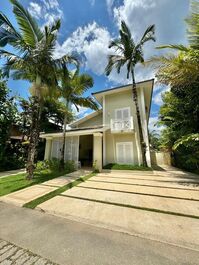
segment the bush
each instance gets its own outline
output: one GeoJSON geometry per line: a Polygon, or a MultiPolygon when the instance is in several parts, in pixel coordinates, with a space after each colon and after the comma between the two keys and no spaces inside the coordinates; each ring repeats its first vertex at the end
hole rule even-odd
{"type": "MultiPolygon", "coordinates": [[[[59,171],[60,169],[60,160],[56,158],[51,158],[53,159],[41,161],[37,162],[36,169],[36,170],[41,171],[41,170],[50,169],[54,171],[59,171]]],[[[75,165],[74,161],[66,161],[64,167],[64,172],[69,173],[74,171],[75,169],[75,165]]]]}

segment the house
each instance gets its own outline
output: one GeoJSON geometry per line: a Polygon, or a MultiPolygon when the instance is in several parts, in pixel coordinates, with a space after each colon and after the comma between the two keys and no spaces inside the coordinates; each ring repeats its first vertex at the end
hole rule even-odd
{"type": "MultiPolygon", "coordinates": [[[[74,122],[70,125],[71,129],[66,132],[65,160],[73,160],[77,163],[79,162],[83,166],[92,166],[93,162],[100,171],[104,165],[111,163],[141,165],[142,161],[135,107],[132,95],[132,84],[118,87],[97,92],[92,94],[102,107],[99,111],[94,112],[81,119],[74,122]]],[[[151,162],[149,146],[148,125],[154,80],[152,79],[136,83],[138,96],[138,100],[141,116],[143,134],[146,145],[146,156],[148,166],[151,166],[151,162]]],[[[39,136],[46,139],[45,159],[49,159],[53,157],[60,158],[62,145],[63,133],[48,133],[39,136]]]]}

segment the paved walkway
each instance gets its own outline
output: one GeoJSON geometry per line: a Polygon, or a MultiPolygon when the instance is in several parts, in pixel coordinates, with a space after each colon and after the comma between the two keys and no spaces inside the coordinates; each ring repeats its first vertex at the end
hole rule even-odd
{"type": "MultiPolygon", "coordinates": [[[[50,259],[52,261],[61,265],[122,265],[161,265],[198,265],[199,255],[199,251],[194,251],[189,249],[177,247],[173,245],[163,243],[112,231],[97,227],[42,213],[38,211],[18,207],[0,202],[0,211],[1,215],[0,228],[0,238],[13,243],[16,245],[29,250],[39,256],[50,259]]],[[[172,229],[168,232],[172,234],[176,231],[172,229]]],[[[114,218],[122,218],[120,215],[114,218]]],[[[190,226],[189,233],[192,231],[190,226]]],[[[147,220],[141,220],[147,223],[147,220]]]]}
{"type": "Polygon", "coordinates": [[[35,254],[34,254],[28,250],[26,250],[8,242],[0,239],[0,264],[3,265],[23,265],[21,264],[30,265],[54,265],[55,263],[50,262],[50,261],[39,256],[35,254]]]}
{"type": "Polygon", "coordinates": [[[187,173],[174,168],[167,168],[167,171],[155,171],[151,172],[147,171],[119,171],[103,172],[81,184],[37,206],[37,208],[45,212],[70,219],[114,230],[128,233],[132,235],[141,235],[153,239],[188,247],[199,250],[199,176],[187,173]]]}
{"type": "Polygon", "coordinates": [[[6,171],[0,172],[0,178],[2,178],[14,175],[22,173],[25,173],[25,169],[18,169],[16,170],[6,171]]]}
{"type": "Polygon", "coordinates": [[[0,197],[0,201],[1,201],[19,206],[22,206],[27,203],[40,197],[57,189],[69,183],[74,181],[82,176],[83,176],[88,174],[92,172],[89,170],[84,170],[82,169],[69,174],[67,174],[63,176],[49,180],[40,184],[35,185],[9,194],[4,196],[0,197]]]}

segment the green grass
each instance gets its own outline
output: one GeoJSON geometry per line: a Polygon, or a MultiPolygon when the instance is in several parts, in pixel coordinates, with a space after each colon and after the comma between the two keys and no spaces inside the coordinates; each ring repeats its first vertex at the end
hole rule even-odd
{"type": "Polygon", "coordinates": [[[64,186],[57,189],[56,190],[49,193],[36,199],[25,204],[22,206],[24,207],[32,209],[36,208],[38,205],[60,194],[67,190],[72,188],[83,182],[84,182],[91,177],[96,175],[96,173],[91,173],[83,177],[81,177],[74,181],[64,186]]]}
{"type": "Polygon", "coordinates": [[[104,169],[108,169],[123,170],[137,170],[146,171],[144,170],[150,171],[153,169],[149,167],[140,166],[136,165],[125,165],[124,163],[124,165],[112,163],[109,164],[103,167],[104,169]]]}
{"type": "Polygon", "coordinates": [[[39,171],[37,170],[33,179],[31,180],[27,180],[26,178],[26,174],[24,173],[19,174],[10,176],[10,177],[1,178],[0,181],[0,196],[2,196],[21,189],[37,184],[41,183],[48,180],[58,177],[65,174],[70,173],[66,170],[62,172],[57,170],[55,170],[54,170],[47,169],[39,171]]]}

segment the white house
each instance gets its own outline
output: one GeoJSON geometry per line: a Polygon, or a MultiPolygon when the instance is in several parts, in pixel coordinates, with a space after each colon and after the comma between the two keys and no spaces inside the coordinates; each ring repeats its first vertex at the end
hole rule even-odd
{"type": "MultiPolygon", "coordinates": [[[[97,92],[92,94],[102,107],[100,110],[92,113],[83,118],[76,121],[71,124],[71,129],[66,132],[65,160],[74,160],[76,163],[81,162],[81,166],[92,166],[94,161],[100,171],[104,165],[111,163],[139,165],[142,164],[142,161],[135,106],[132,95],[132,84],[118,87],[97,92]]],[[[146,148],[147,164],[151,167],[151,162],[149,146],[148,125],[154,80],[152,79],[136,83],[139,107],[140,107],[142,127],[146,148]]],[[[63,132],[57,133],[41,134],[40,138],[46,138],[45,159],[49,159],[53,157],[60,158],[61,154],[63,132]]]]}

